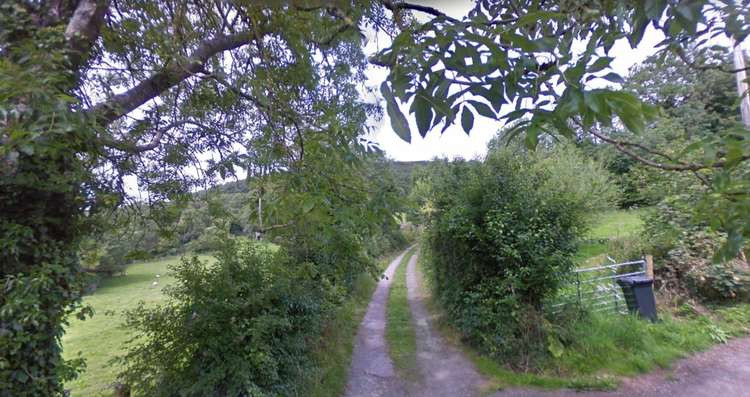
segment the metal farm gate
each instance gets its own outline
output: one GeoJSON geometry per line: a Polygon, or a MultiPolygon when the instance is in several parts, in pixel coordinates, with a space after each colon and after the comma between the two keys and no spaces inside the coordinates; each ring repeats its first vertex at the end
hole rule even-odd
{"type": "Polygon", "coordinates": [[[569,276],[547,307],[554,314],[558,313],[567,308],[571,307],[584,308],[590,311],[599,312],[607,311],[624,314],[628,312],[622,289],[617,283],[618,279],[631,276],[646,275],[647,263],[645,259],[636,260],[619,263],[607,256],[611,264],[574,270],[569,276]]]}

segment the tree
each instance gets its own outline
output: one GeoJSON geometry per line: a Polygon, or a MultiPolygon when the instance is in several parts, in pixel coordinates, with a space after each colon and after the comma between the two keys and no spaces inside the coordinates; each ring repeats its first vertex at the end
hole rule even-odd
{"type": "Polygon", "coordinates": [[[591,81],[623,84],[623,78],[611,70],[611,49],[618,40],[626,40],[635,48],[649,27],[664,34],[665,39],[660,45],[661,55],[672,53],[691,68],[716,71],[733,75],[740,71],[721,63],[712,62],[706,55],[713,49],[706,45],[710,39],[720,36],[742,42],[750,33],[750,6],[747,2],[669,1],[566,1],[544,2],[520,1],[478,1],[466,17],[459,21],[434,8],[403,2],[383,2],[397,16],[410,12],[418,12],[431,18],[425,23],[402,17],[401,32],[394,37],[392,45],[377,54],[372,62],[390,68],[388,79],[381,87],[393,129],[406,141],[410,140],[409,125],[398,104],[409,104],[421,136],[439,126],[445,129],[459,119],[468,134],[477,115],[499,120],[513,126],[510,136],[523,134],[527,145],[534,148],[544,135],[577,139],[576,129],[592,139],[606,143],[637,162],[666,171],[693,172],[712,170],[721,177],[713,178],[711,193],[721,197],[722,205],[712,207],[712,211],[719,210],[715,225],[727,231],[730,236],[724,255],[736,255],[744,238],[750,237],[750,228],[746,221],[750,200],[743,173],[734,172],[740,163],[750,159],[750,130],[735,123],[720,134],[683,149],[694,150],[699,146],[707,156],[696,162],[671,156],[641,144],[606,134],[600,127],[611,127],[614,120],[639,135],[658,114],[657,108],[642,101],[633,93],[613,88],[592,88],[591,81]]]}
{"type": "Polygon", "coordinates": [[[104,0],[54,1],[16,0],[0,4],[0,95],[3,99],[0,139],[0,232],[3,288],[0,293],[0,350],[0,390],[15,395],[53,395],[62,392],[62,381],[74,375],[75,366],[60,359],[60,341],[66,316],[77,308],[84,284],[77,258],[79,240],[96,229],[96,214],[132,202],[165,210],[149,212],[173,220],[188,191],[234,172],[234,166],[249,168],[245,147],[259,144],[287,170],[308,168],[312,174],[316,168],[305,161],[311,146],[350,152],[357,147],[363,121],[378,109],[358,101],[356,86],[362,81],[365,62],[356,25],[382,19],[382,10],[375,6],[353,7],[353,3],[326,4],[259,4],[173,0],[109,2],[104,0]],[[145,197],[139,200],[127,194],[126,177],[134,177],[145,197]]]}

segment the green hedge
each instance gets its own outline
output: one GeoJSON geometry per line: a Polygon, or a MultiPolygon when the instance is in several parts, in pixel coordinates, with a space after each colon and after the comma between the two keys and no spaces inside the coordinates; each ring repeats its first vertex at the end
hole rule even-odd
{"type": "Polygon", "coordinates": [[[434,170],[430,218],[426,236],[436,294],[452,321],[473,344],[497,357],[526,359],[529,354],[544,353],[544,335],[540,311],[543,300],[557,288],[563,275],[573,267],[572,256],[576,250],[576,242],[583,228],[584,199],[560,188],[560,181],[551,181],[549,169],[539,166],[532,155],[512,153],[508,150],[496,150],[483,162],[453,162],[434,170]]]}

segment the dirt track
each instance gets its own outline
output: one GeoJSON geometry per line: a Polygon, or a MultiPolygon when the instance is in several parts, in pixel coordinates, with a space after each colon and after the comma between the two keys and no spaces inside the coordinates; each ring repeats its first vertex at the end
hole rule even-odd
{"type": "Polygon", "coordinates": [[[432,326],[432,319],[424,304],[425,296],[421,287],[422,277],[416,265],[418,259],[416,253],[408,263],[407,272],[407,280],[408,298],[416,333],[417,351],[417,361],[420,372],[421,383],[414,389],[413,396],[433,396],[437,397],[468,396],[478,395],[486,382],[476,370],[471,362],[455,347],[447,343],[432,326]]]}
{"type": "Polygon", "coordinates": [[[350,397],[407,396],[407,385],[396,374],[389,354],[385,338],[386,314],[386,306],[388,298],[388,293],[395,271],[406,252],[405,251],[392,261],[384,273],[385,277],[381,279],[377,286],[357,334],[356,338],[345,396],[350,397]]]}

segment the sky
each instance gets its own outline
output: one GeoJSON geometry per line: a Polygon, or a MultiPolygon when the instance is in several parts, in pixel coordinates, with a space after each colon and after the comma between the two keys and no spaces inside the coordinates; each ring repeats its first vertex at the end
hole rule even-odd
{"type": "MultiPolygon", "coordinates": [[[[385,152],[388,157],[398,161],[413,161],[428,160],[438,157],[451,159],[461,157],[467,159],[482,157],[486,152],[487,144],[501,126],[498,121],[485,118],[477,115],[470,137],[465,134],[459,123],[454,124],[441,135],[439,129],[431,131],[423,139],[417,132],[413,115],[408,114],[407,106],[402,106],[402,110],[409,120],[412,133],[411,145],[400,139],[391,128],[389,118],[385,115],[371,137],[385,152]]],[[[615,58],[611,65],[613,70],[621,75],[626,75],[631,67],[643,61],[655,52],[655,47],[665,36],[650,27],[639,46],[633,50],[625,39],[616,43],[609,55],[615,58]]],[[[469,0],[433,0],[431,1],[419,1],[420,4],[432,6],[455,18],[461,19],[468,11],[473,3],[469,0]]],[[[369,86],[378,87],[387,78],[387,69],[372,65],[367,73],[369,86]]],[[[375,37],[370,37],[366,49],[374,53],[376,49],[375,37]]],[[[377,41],[381,48],[389,42],[386,36],[379,36],[377,41]]]]}

